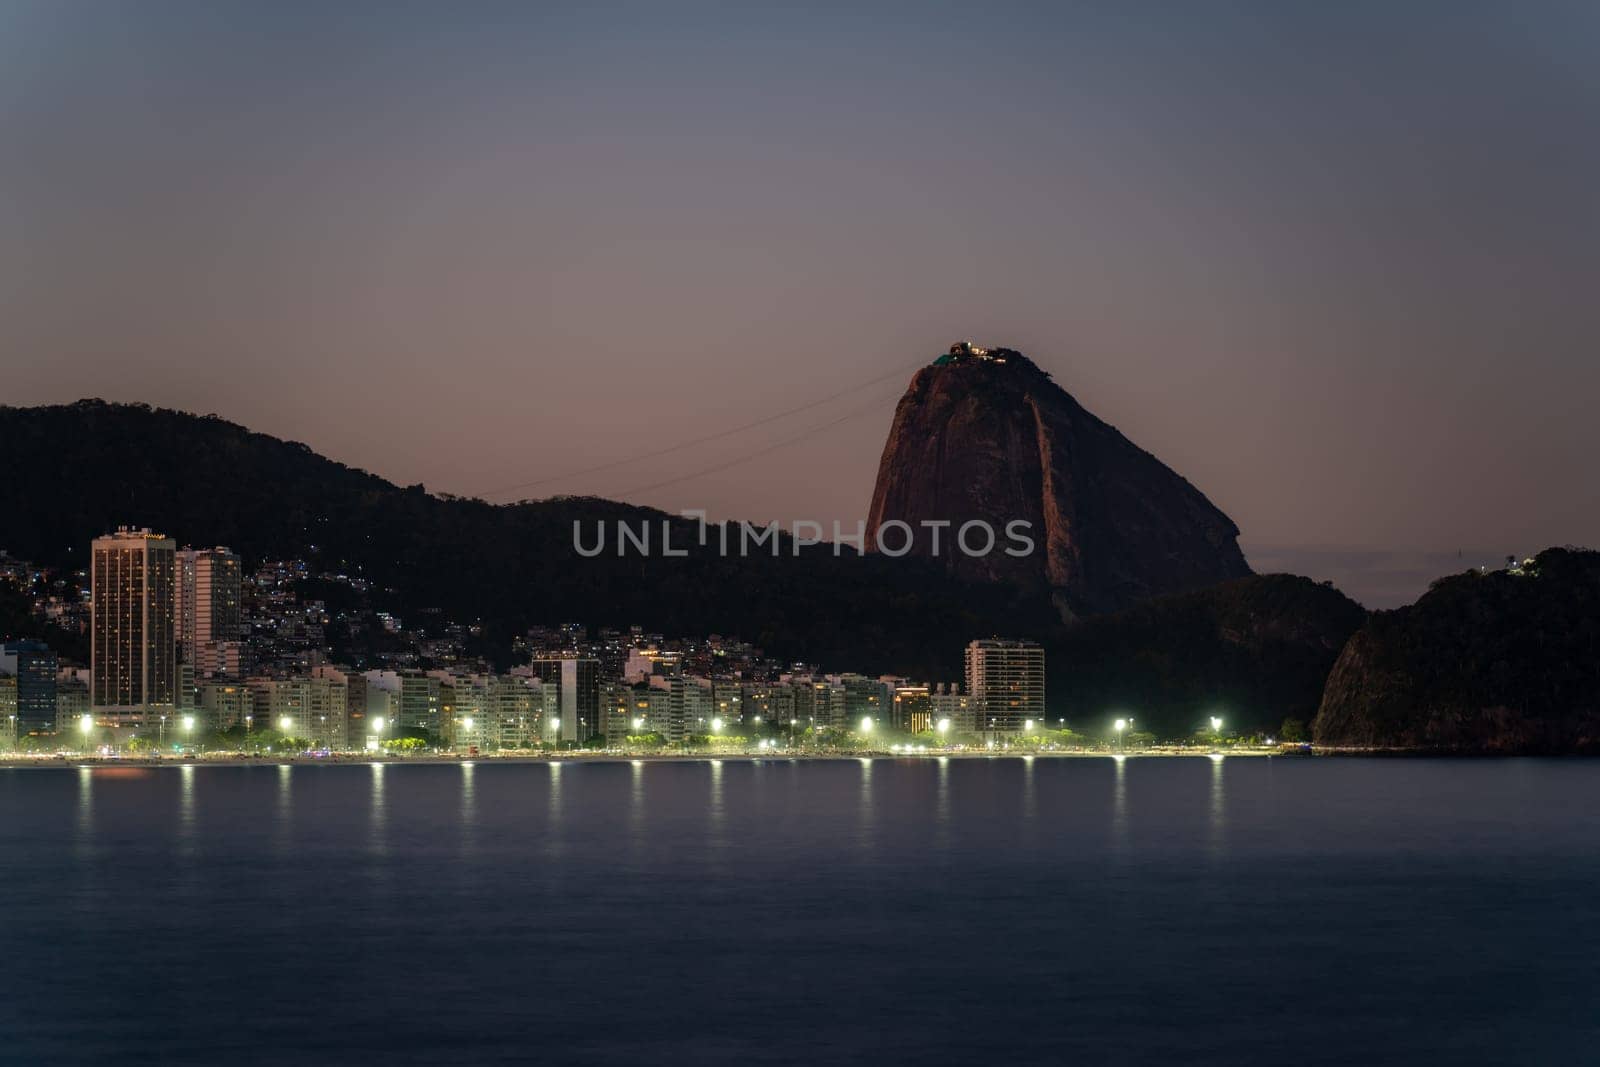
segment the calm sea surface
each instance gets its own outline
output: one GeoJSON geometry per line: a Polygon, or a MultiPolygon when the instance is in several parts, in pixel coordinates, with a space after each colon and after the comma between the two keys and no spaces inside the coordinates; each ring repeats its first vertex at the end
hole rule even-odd
{"type": "Polygon", "coordinates": [[[738,761],[634,764],[0,769],[0,1060],[29,1063],[102,1059],[155,1062],[741,1062],[1600,1063],[1600,761],[1179,759],[738,761]]]}

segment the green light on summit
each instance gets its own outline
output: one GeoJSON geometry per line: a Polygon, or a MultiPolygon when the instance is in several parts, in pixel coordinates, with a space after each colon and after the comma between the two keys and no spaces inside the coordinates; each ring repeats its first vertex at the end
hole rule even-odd
{"type": "Polygon", "coordinates": [[[934,366],[942,366],[969,360],[975,360],[1002,363],[1006,361],[1004,355],[1005,349],[991,349],[979,346],[966,340],[952,345],[946,354],[942,355],[932,362],[934,366]]]}

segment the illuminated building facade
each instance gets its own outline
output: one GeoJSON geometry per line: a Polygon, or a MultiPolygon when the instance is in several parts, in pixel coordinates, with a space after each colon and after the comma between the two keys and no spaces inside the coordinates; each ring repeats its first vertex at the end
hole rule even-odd
{"type": "Polygon", "coordinates": [[[1042,647],[1035,642],[995,639],[971,641],[966,650],[966,686],[972,705],[976,731],[982,733],[1020,732],[1029,720],[1042,723],[1044,716],[1044,655],[1042,647]]]}
{"type": "Polygon", "coordinates": [[[141,725],[161,715],[171,715],[179,702],[175,622],[176,598],[176,543],[147,529],[123,529],[93,541],[91,564],[91,704],[98,719],[116,725],[141,725]]]}

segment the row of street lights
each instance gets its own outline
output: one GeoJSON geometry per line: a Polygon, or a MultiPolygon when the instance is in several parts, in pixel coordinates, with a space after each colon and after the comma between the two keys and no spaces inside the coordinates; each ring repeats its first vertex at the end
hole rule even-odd
{"type": "MultiPolygon", "coordinates": [[[[186,739],[192,738],[197,722],[196,716],[187,713],[179,718],[179,724],[186,739]]],[[[84,713],[79,720],[79,731],[86,739],[94,732],[96,725],[93,714],[84,713]]],[[[291,716],[285,715],[280,717],[278,724],[281,733],[288,735],[295,729],[295,721],[291,716]]],[[[385,728],[385,720],[379,716],[372,721],[373,734],[381,736],[385,728]]],[[[167,716],[163,715],[160,719],[158,742],[164,748],[164,732],[167,716]]],[[[246,716],[247,727],[254,721],[254,716],[246,716]]],[[[465,722],[468,729],[472,729],[472,721],[469,717],[465,722]]]]}
{"type": "MultiPolygon", "coordinates": [[[[1132,727],[1135,720],[1131,717],[1115,719],[1114,727],[1117,737],[1119,751],[1123,746],[1123,734],[1132,727]]],[[[1210,716],[1209,722],[1213,735],[1220,734],[1223,726],[1223,718],[1216,716],[1210,716]]]]}
{"type": "MultiPolygon", "coordinates": [[[[93,733],[96,726],[93,714],[84,713],[79,720],[79,730],[86,738],[93,733]]],[[[183,715],[180,720],[180,725],[186,737],[192,734],[197,722],[196,717],[192,715],[183,715]]],[[[167,716],[163,715],[161,719],[161,730],[158,736],[164,743],[164,728],[167,716]]]]}
{"type": "MultiPolygon", "coordinates": [[[[1134,724],[1133,717],[1117,718],[1113,725],[1120,751],[1123,746],[1124,735],[1134,724]]],[[[387,724],[383,717],[375,717],[370,724],[374,743],[371,747],[378,747],[387,724]]],[[[80,717],[79,727],[86,740],[96,727],[93,715],[85,714],[80,717]]],[[[179,722],[186,738],[191,738],[197,722],[195,715],[183,715],[179,722]]],[[[295,725],[292,716],[280,716],[279,727],[282,734],[289,735],[295,725]]],[[[941,718],[936,725],[936,731],[943,737],[949,734],[953,724],[949,718],[941,718]]],[[[876,723],[869,715],[861,719],[859,727],[861,733],[870,735],[876,723]]],[[[1212,715],[1208,720],[1213,734],[1220,734],[1223,726],[1223,718],[1212,715]]],[[[720,734],[726,723],[718,717],[712,719],[710,724],[712,735],[720,734]]],[[[646,725],[643,716],[632,719],[632,727],[640,731],[646,725]]],[[[473,730],[475,723],[471,716],[459,721],[467,731],[473,730]]],[[[1035,726],[1035,720],[1029,719],[1024,723],[1024,732],[1031,733],[1035,726]]],[[[559,718],[550,720],[552,730],[559,732],[560,722],[559,718]]],[[[166,718],[163,714],[161,718],[161,743],[164,747],[164,729],[166,718]]],[[[799,720],[791,720],[791,733],[793,727],[799,720]]],[[[253,716],[247,716],[247,724],[253,720],[253,716]]]]}

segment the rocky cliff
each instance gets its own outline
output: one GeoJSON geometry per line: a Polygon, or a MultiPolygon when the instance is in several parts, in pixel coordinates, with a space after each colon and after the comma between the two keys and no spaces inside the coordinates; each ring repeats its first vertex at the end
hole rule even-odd
{"type": "Polygon", "coordinates": [[[1333,747],[1371,747],[1475,753],[1600,752],[1600,553],[1552,548],[1522,566],[1489,573],[1471,572],[1439,580],[1414,606],[1376,614],[1352,636],[1331,671],[1313,729],[1317,744],[1333,747]]]}
{"type": "MultiPolygon", "coordinates": [[[[1019,352],[961,344],[916,375],[898,405],[881,460],[870,511],[869,534],[895,519],[913,528],[912,554],[937,557],[962,576],[1047,591],[1064,617],[1118,610],[1150,597],[1203,587],[1251,573],[1237,545],[1238,527],[1190,483],[1087,410],[1019,352]],[[989,524],[998,534],[997,548],[985,556],[968,555],[951,543],[960,526],[975,519],[989,524]],[[1028,522],[1033,551],[1013,556],[1022,544],[1004,538],[1005,527],[1016,519],[1028,522]],[[949,522],[936,531],[923,522],[949,522]]],[[[896,528],[882,536],[882,549],[899,551],[903,533],[896,528]]],[[[977,527],[968,544],[982,545],[977,527]]]]}

